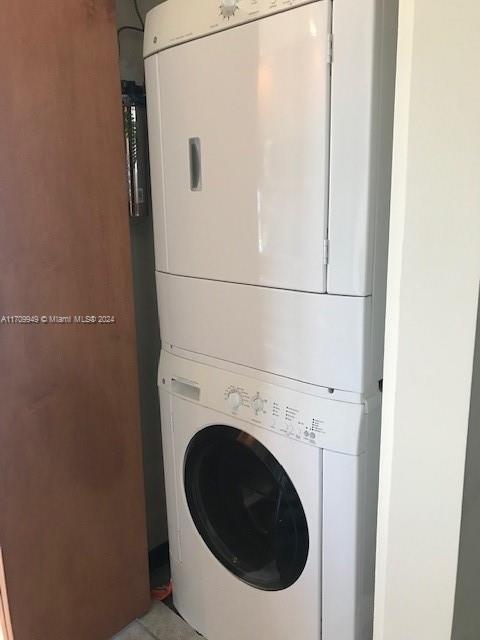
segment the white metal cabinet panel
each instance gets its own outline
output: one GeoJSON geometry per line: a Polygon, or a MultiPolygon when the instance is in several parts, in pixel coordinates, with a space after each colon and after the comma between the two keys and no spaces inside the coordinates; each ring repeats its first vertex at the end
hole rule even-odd
{"type": "Polygon", "coordinates": [[[376,286],[384,287],[387,254],[395,65],[397,0],[335,0],[333,15],[333,39],[334,45],[331,93],[331,138],[329,228],[330,255],[327,280],[327,292],[346,295],[371,295],[376,286]],[[382,282],[374,283],[373,270],[382,274],[382,282]]]}
{"type": "Polygon", "coordinates": [[[161,336],[164,344],[317,385],[359,393],[370,392],[375,388],[378,381],[372,379],[370,353],[371,298],[320,295],[180,277],[157,272],[157,285],[161,336]]]}
{"type": "Polygon", "coordinates": [[[162,144],[164,184],[164,209],[159,196],[154,200],[155,217],[164,219],[165,230],[157,220],[156,233],[166,232],[168,261],[165,268],[162,253],[157,267],[176,274],[289,289],[321,292],[325,290],[324,239],[326,233],[329,80],[327,56],[330,4],[327,0],[304,6],[165,50],[156,55],[158,74],[154,82],[160,86],[161,141],[151,136],[151,146],[162,144]],[[201,145],[201,190],[191,190],[189,143],[190,138],[199,138],[201,145]]]}

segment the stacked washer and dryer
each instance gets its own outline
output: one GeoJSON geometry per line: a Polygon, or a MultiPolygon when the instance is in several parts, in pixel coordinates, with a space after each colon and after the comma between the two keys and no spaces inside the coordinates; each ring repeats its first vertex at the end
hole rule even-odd
{"type": "Polygon", "coordinates": [[[181,615],[208,640],[372,640],[372,630],[382,368],[396,34],[396,0],[222,0],[168,0],[147,14],[145,52],[158,298],[162,344],[159,378],[174,603],[181,615]]]}

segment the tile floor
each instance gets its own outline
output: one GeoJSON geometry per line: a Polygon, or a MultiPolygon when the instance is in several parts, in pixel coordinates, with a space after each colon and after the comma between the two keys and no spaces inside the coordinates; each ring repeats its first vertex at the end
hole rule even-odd
{"type": "MultiPolygon", "coordinates": [[[[111,640],[202,640],[202,636],[197,633],[175,612],[171,595],[164,603],[154,602],[149,612],[143,617],[133,622],[111,640]]],[[[151,571],[150,578],[151,588],[161,587],[169,583],[170,577],[170,565],[165,564],[151,571]]]]}
{"type": "Polygon", "coordinates": [[[201,636],[194,631],[187,623],[168,607],[161,603],[154,603],[148,613],[142,618],[134,622],[116,636],[111,640],[201,640],[201,636]]]}

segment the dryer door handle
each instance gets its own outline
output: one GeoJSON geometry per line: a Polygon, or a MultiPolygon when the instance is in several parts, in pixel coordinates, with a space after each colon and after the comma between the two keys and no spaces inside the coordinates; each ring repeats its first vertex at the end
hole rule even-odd
{"type": "Polygon", "coordinates": [[[202,178],[201,155],[201,143],[200,138],[194,137],[189,139],[189,153],[190,175],[190,187],[191,191],[202,191],[202,178]]]}

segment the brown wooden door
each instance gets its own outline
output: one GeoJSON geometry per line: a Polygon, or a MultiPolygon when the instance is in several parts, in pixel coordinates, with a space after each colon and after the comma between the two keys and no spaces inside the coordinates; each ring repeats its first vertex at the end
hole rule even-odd
{"type": "Polygon", "coordinates": [[[3,554],[6,595],[15,640],[105,640],[148,607],[146,541],[129,240],[119,79],[113,0],[3,0],[0,12],[0,473],[0,544],[3,554]],[[115,316],[114,324],[74,323],[74,315],[115,316]],[[47,316],[46,323],[18,324],[2,318],[17,315],[47,316]],[[52,316],[72,316],[72,323],[61,324],[47,318],[52,316]]]}

